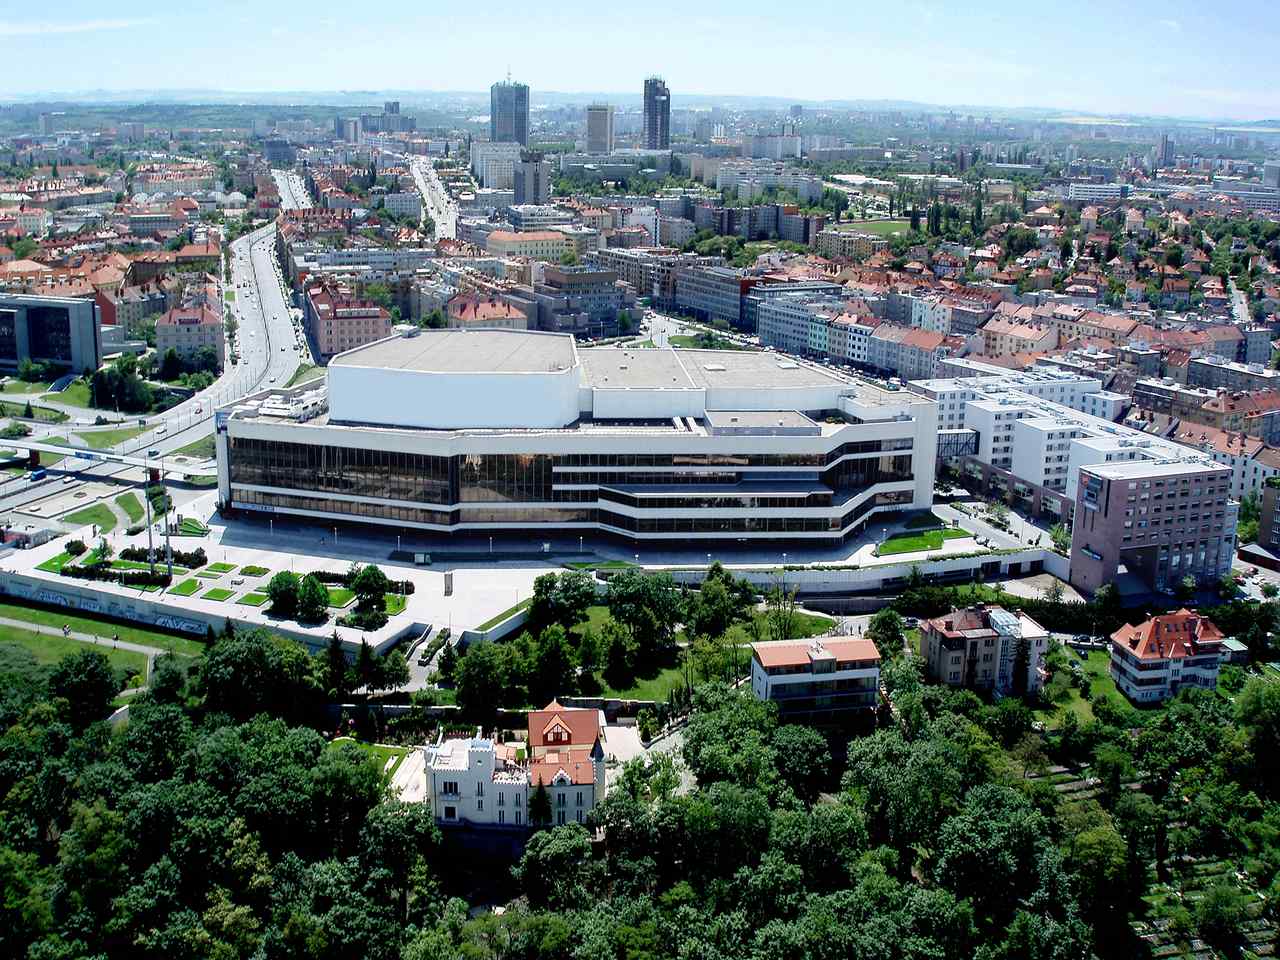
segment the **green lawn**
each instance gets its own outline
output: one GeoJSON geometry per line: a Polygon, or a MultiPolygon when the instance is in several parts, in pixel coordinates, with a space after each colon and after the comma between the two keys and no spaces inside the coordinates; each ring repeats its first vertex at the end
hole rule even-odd
{"type": "Polygon", "coordinates": [[[247,605],[255,607],[260,607],[268,601],[268,597],[265,593],[251,592],[243,595],[236,601],[239,604],[247,605]]]}
{"type": "Polygon", "coordinates": [[[340,609],[344,608],[351,604],[355,599],[355,595],[353,591],[349,589],[340,587],[330,587],[328,590],[328,606],[340,609]]]}
{"type": "Polygon", "coordinates": [[[942,547],[945,540],[970,538],[971,534],[965,531],[950,529],[935,529],[913,534],[899,534],[890,537],[879,546],[878,555],[883,556],[906,553],[938,550],[942,547]]]}
{"type": "Polygon", "coordinates": [[[38,564],[36,569],[46,572],[56,573],[60,572],[63,566],[75,559],[68,552],[62,552],[38,564]]]}
{"type": "Polygon", "coordinates": [[[128,516],[132,523],[138,523],[142,521],[145,515],[144,509],[137,497],[132,491],[115,498],[115,502],[128,516]]]}
{"type": "Polygon", "coordinates": [[[387,593],[384,595],[385,603],[384,609],[388,616],[393,616],[401,613],[405,610],[407,603],[406,598],[397,593],[387,593]]]}
{"type": "MultiPolygon", "coordinates": [[[[63,412],[32,404],[32,419],[41,422],[54,423],[66,421],[70,418],[63,412]]],[[[25,414],[25,402],[18,402],[0,401],[0,416],[21,417],[25,414]]]]}
{"type": "Polygon", "coordinates": [[[188,517],[184,517],[179,526],[177,533],[182,536],[204,536],[208,534],[209,528],[201,522],[188,517]]]}
{"type": "Polygon", "coordinates": [[[610,570],[634,568],[635,564],[631,562],[622,560],[602,560],[598,561],[570,562],[563,565],[567,568],[573,570],[610,570]]]}
{"type": "Polygon", "coordinates": [[[213,588],[202,594],[202,598],[214,601],[224,601],[233,596],[234,591],[222,588],[213,588]]]}
{"type": "Polygon", "coordinates": [[[226,573],[230,573],[236,569],[236,565],[224,562],[216,562],[208,565],[206,569],[212,572],[221,574],[226,573]]]}
{"type": "Polygon", "coordinates": [[[36,394],[46,392],[49,388],[49,383],[41,381],[33,382],[27,382],[16,379],[10,379],[4,383],[1,392],[13,394],[36,394]]]}
{"type": "Polygon", "coordinates": [[[909,229],[911,223],[907,220],[895,220],[891,221],[879,221],[863,223],[841,223],[839,229],[843,231],[865,233],[875,236],[887,238],[909,229]]]}
{"type": "Polygon", "coordinates": [[[171,588],[168,592],[172,594],[185,597],[192,596],[204,587],[203,583],[196,579],[188,579],[171,588]]]}
{"type": "Polygon", "coordinates": [[[670,691],[682,685],[684,681],[682,670],[673,661],[660,669],[653,677],[637,678],[631,686],[624,689],[615,689],[602,681],[602,696],[623,699],[665,701],[670,691]]]}
{"type": "Polygon", "coordinates": [[[89,384],[83,380],[76,380],[63,391],[49,394],[47,399],[69,406],[73,406],[85,408],[92,408],[89,384]]]}
{"type": "Polygon", "coordinates": [[[117,636],[122,640],[164,649],[171,649],[178,654],[188,656],[198,656],[204,651],[205,645],[201,640],[183,636],[178,636],[140,626],[119,624],[82,613],[73,614],[69,611],[39,609],[8,602],[0,602],[0,616],[36,624],[58,628],[66,624],[74,631],[110,637],[117,636]]]}
{"type": "Polygon", "coordinates": [[[903,525],[908,529],[923,529],[934,528],[946,525],[942,519],[930,511],[925,511],[914,515],[903,525]]]}
{"type": "Polygon", "coordinates": [[[227,289],[224,293],[224,297],[226,301],[230,302],[234,302],[236,298],[236,293],[234,289],[227,289]]]}
{"type": "Polygon", "coordinates": [[[145,428],[134,426],[132,427],[109,430],[87,431],[77,434],[83,445],[96,450],[101,450],[114,447],[136,437],[143,432],[145,428]]]}
{"type": "Polygon", "coordinates": [[[403,759],[409,753],[409,748],[389,745],[375,744],[359,741],[349,737],[339,737],[332,741],[333,746],[344,743],[352,743],[378,763],[379,769],[383,771],[388,778],[395,773],[403,759]],[[392,761],[388,768],[387,764],[388,760],[392,761]]]}
{"type": "Polygon", "coordinates": [[[147,658],[144,654],[133,651],[114,649],[109,646],[102,646],[64,637],[59,633],[38,633],[0,624],[0,644],[12,644],[28,649],[40,664],[53,664],[62,658],[86,650],[95,650],[104,654],[117,670],[126,670],[145,675],[147,658]]]}
{"type": "Polygon", "coordinates": [[[109,507],[102,503],[97,503],[59,519],[64,522],[80,526],[97,525],[101,533],[109,532],[116,526],[116,517],[109,507]]]}
{"type": "Polygon", "coordinates": [[[284,387],[291,387],[306,382],[319,379],[325,376],[325,369],[306,363],[302,363],[286,383],[284,387]]]}
{"type": "Polygon", "coordinates": [[[255,565],[246,565],[241,568],[241,574],[247,577],[260,577],[268,575],[271,571],[267,568],[255,565]]]}
{"type": "Polygon", "coordinates": [[[172,455],[204,460],[213,458],[215,454],[215,441],[213,435],[209,435],[185,446],[175,451],[172,455]]]}
{"type": "MultiPolygon", "coordinates": [[[[1133,707],[1125,696],[1119,692],[1109,673],[1110,656],[1108,651],[1090,650],[1086,660],[1081,661],[1077,654],[1070,650],[1065,650],[1065,661],[1078,663],[1089,680],[1091,700],[1086,702],[1073,684],[1068,690],[1066,696],[1050,706],[1040,708],[1035,711],[1036,718],[1043,721],[1050,728],[1058,728],[1067,713],[1074,713],[1082,725],[1095,719],[1091,703],[1105,697],[1123,708],[1133,707]]],[[[1070,671],[1070,667],[1065,665],[1057,669],[1070,671]]]]}
{"type": "Polygon", "coordinates": [[[514,614],[518,611],[528,607],[531,603],[531,597],[497,614],[474,629],[478,631],[485,631],[496,625],[514,614]]]}
{"type": "MultiPolygon", "coordinates": [[[[146,562],[121,560],[118,559],[110,561],[110,565],[113,569],[130,570],[151,570],[151,564],[146,562]]],[[[189,571],[183,567],[175,565],[173,571],[175,575],[186,575],[189,571]]],[[[163,559],[158,557],[156,561],[156,569],[167,569],[167,564],[163,559]]]]}

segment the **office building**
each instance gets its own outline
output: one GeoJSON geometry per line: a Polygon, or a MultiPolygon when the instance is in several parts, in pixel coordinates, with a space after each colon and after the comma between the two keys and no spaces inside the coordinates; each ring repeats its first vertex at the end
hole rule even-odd
{"type": "Polygon", "coordinates": [[[995,607],[976,605],[921,622],[920,649],[929,677],[950,686],[989,691],[999,696],[1036,692],[1041,688],[1043,678],[1042,661],[1047,649],[1048,631],[1027,615],[995,607]],[[1026,672],[1020,683],[1016,672],[1021,648],[1026,672]]]}
{"type": "Polygon", "coordinates": [[[551,195],[551,165],[540,151],[522,151],[513,172],[514,205],[536,205],[549,203],[551,195]]]}
{"type": "Polygon", "coordinates": [[[763,352],[579,348],[572,335],[496,330],[417,330],[333,357],[325,386],[266,390],[218,411],[219,500],[224,509],[269,512],[329,523],[338,520],[444,533],[598,531],[636,542],[796,541],[835,544],[887,512],[927,508],[932,501],[936,434],[933,402],[904,391],[888,392],[820,367],[763,352]]]}
{"type": "Polygon", "coordinates": [[[780,717],[788,719],[822,719],[875,709],[879,700],[880,655],[873,641],[863,638],[829,636],[802,640],[763,641],[752,644],[751,688],[757,699],[776,704],[780,717]]]}
{"type": "Polygon", "coordinates": [[[1263,185],[1275,189],[1280,189],[1280,160],[1269,160],[1264,163],[1262,179],[1263,185]]]}
{"type": "Polygon", "coordinates": [[[1126,462],[1105,462],[1079,467],[1071,555],[1071,583],[1091,592],[1108,583],[1115,583],[1123,567],[1157,592],[1175,592],[1188,577],[1199,587],[1215,584],[1230,570],[1235,548],[1238,504],[1230,499],[1231,468],[1189,456],[1176,461],[1139,459],[1126,462]]]}
{"type": "Polygon", "coordinates": [[[529,126],[529,87],[521,83],[514,83],[509,80],[491,85],[490,141],[496,143],[517,143],[527,147],[529,126]]]}
{"type": "Polygon", "coordinates": [[[52,363],[74,373],[97,369],[101,361],[100,310],[94,299],[87,299],[7,293],[0,292],[0,368],[14,371],[23,360],[52,363]]]}
{"type": "Polygon", "coordinates": [[[1182,609],[1174,613],[1158,615],[1136,626],[1125,624],[1111,635],[1110,674],[1120,691],[1136,703],[1152,703],[1172,698],[1183,686],[1216,689],[1220,665],[1226,651],[1224,634],[1212,621],[1190,610],[1182,609]]]}
{"type": "Polygon", "coordinates": [[[670,148],[670,91],[662,79],[656,76],[645,79],[643,98],[644,146],[652,150],[665,150],[670,148]]]}
{"type": "Polygon", "coordinates": [[[587,107],[586,116],[587,125],[586,150],[587,154],[611,154],[614,149],[614,107],[609,104],[593,104],[587,107]]]}

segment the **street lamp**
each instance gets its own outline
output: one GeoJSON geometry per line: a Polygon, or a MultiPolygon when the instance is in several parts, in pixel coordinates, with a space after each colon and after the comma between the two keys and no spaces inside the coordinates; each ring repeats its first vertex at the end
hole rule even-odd
{"type": "Polygon", "coordinates": [[[492,556],[493,550],[493,536],[489,536],[489,551],[492,556]]]}

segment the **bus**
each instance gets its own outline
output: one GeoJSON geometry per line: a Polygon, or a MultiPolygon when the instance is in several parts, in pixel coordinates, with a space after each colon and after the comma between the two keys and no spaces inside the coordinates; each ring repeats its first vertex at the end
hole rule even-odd
{"type": "Polygon", "coordinates": [[[47,475],[47,471],[42,468],[38,468],[30,472],[29,481],[37,481],[45,479],[47,475]]]}

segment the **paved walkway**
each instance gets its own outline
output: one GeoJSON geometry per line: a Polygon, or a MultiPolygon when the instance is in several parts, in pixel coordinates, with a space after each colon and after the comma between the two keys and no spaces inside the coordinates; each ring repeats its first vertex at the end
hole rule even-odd
{"type": "MultiPolygon", "coordinates": [[[[162,649],[123,640],[115,641],[110,637],[73,631],[67,635],[72,639],[105,647],[126,650],[143,654],[147,657],[147,675],[149,680],[155,657],[168,652],[162,649]]],[[[33,633],[54,636],[62,635],[63,631],[59,628],[6,617],[0,617],[0,624],[33,633]]],[[[103,624],[103,629],[110,629],[110,624],[103,624]]]]}

